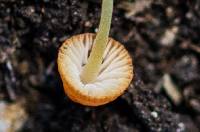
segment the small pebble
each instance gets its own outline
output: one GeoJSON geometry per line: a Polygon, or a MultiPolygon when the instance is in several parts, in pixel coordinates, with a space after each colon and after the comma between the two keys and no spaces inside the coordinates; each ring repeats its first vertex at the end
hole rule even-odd
{"type": "Polygon", "coordinates": [[[154,111],[152,113],[151,111],[151,116],[155,118],[159,117],[158,116],[158,113],[154,111]]]}
{"type": "Polygon", "coordinates": [[[95,31],[96,34],[98,32],[98,28],[95,28],[94,32],[95,31]]]}
{"type": "Polygon", "coordinates": [[[85,23],[85,27],[92,27],[92,23],[90,21],[86,21],[85,23]]]}
{"type": "Polygon", "coordinates": [[[174,9],[171,7],[167,7],[166,9],[166,13],[169,18],[173,17],[175,13],[174,14],[174,9]]]}
{"type": "Polygon", "coordinates": [[[75,11],[73,14],[76,15],[79,13],[75,11]]]}
{"type": "Polygon", "coordinates": [[[174,27],[167,29],[163,35],[160,40],[160,42],[162,46],[173,46],[174,42],[176,38],[176,35],[178,31],[178,27],[174,26],[174,27]]]}
{"type": "Polygon", "coordinates": [[[178,125],[179,128],[175,131],[177,132],[183,132],[185,130],[185,126],[184,123],[180,122],[178,125]]]}

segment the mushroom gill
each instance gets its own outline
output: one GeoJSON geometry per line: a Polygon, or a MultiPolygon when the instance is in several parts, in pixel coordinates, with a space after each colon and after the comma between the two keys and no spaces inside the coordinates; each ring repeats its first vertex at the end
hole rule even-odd
{"type": "Polygon", "coordinates": [[[84,66],[87,63],[94,41],[96,35],[91,33],[84,33],[86,34],[77,35],[70,38],[65,41],[62,45],[59,50],[57,62],[58,64],[58,69],[62,79],[65,92],[72,100],[83,105],[94,106],[102,105],[112,101],[121,95],[127,88],[131,81],[133,77],[133,69],[132,60],[126,49],[120,43],[116,41],[111,38],[109,38],[106,49],[104,52],[102,65],[101,64],[99,73],[97,77],[93,82],[87,83],[83,83],[80,76],[84,66]]]}

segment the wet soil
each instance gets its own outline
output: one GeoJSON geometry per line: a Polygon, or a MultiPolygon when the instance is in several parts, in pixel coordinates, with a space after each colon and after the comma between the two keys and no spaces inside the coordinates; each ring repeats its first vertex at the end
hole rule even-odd
{"type": "Polygon", "coordinates": [[[84,132],[138,132],[145,131],[160,132],[198,132],[200,128],[200,66],[199,62],[200,58],[200,1],[196,0],[191,1],[171,0],[152,0],[149,6],[132,16],[126,17],[126,9],[117,7],[124,1],[115,0],[115,3],[110,36],[124,44],[134,60],[134,68],[135,77],[128,90],[123,95],[113,102],[99,107],[87,107],[74,103],[64,94],[61,80],[58,73],[56,61],[58,48],[64,40],[76,34],[88,32],[96,32],[99,23],[100,13],[101,1],[97,0],[6,0],[0,0],[0,100],[12,103],[22,99],[25,100],[24,106],[29,116],[21,131],[36,132],[56,131],[61,132],[67,131],[74,132],[86,131],[84,132]],[[181,97],[178,104],[173,100],[172,95],[166,92],[162,85],[164,74],[168,74],[175,85],[181,97]]]}

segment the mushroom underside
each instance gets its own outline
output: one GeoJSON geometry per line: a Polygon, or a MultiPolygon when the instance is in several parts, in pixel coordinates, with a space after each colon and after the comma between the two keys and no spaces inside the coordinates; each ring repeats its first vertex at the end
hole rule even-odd
{"type": "MultiPolygon", "coordinates": [[[[75,36],[65,41],[61,47],[59,52],[58,59],[58,67],[63,83],[67,83],[64,85],[66,93],[73,98],[78,92],[83,99],[89,97],[89,99],[93,98],[100,99],[112,97],[113,99],[122,94],[123,92],[128,86],[133,76],[133,71],[132,60],[125,48],[118,42],[109,37],[109,40],[106,49],[103,56],[103,60],[102,64],[100,68],[99,74],[95,80],[91,83],[84,84],[81,80],[80,76],[83,68],[86,63],[87,65],[88,57],[89,57],[93,42],[95,38],[95,34],[86,33],[79,35],[75,36]]],[[[78,102],[80,101],[75,101],[78,102]]]]}

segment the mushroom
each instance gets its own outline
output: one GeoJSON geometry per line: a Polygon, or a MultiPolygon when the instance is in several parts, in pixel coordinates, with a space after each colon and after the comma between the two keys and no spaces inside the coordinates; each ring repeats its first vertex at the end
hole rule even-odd
{"type": "Polygon", "coordinates": [[[62,79],[65,92],[71,100],[78,103],[89,106],[97,106],[105,104],[110,102],[114,100],[122,94],[128,87],[133,77],[133,69],[132,60],[128,52],[123,45],[113,39],[108,37],[109,33],[112,15],[113,5],[113,0],[103,0],[102,7],[102,14],[100,22],[99,30],[97,34],[90,33],[86,33],[74,36],[66,40],[62,45],[59,50],[57,62],[58,64],[58,70],[62,79]]]}

